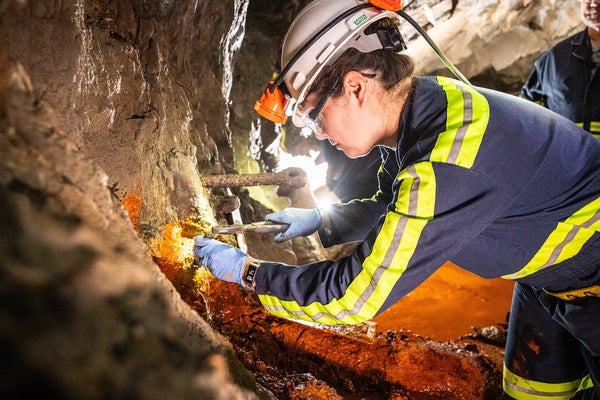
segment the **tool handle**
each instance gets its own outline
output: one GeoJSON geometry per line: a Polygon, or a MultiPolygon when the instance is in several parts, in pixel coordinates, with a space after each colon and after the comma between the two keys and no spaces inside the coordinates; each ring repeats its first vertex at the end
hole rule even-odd
{"type": "Polygon", "coordinates": [[[236,224],[224,226],[215,226],[211,229],[213,234],[230,234],[251,232],[262,233],[267,233],[274,234],[282,232],[289,228],[289,224],[285,224],[275,223],[268,221],[258,222],[244,225],[240,224],[236,224]]]}
{"type": "Polygon", "coordinates": [[[246,232],[269,233],[274,234],[286,231],[289,227],[289,224],[278,223],[274,223],[270,221],[263,221],[265,222],[260,222],[249,224],[244,226],[246,232]]]}

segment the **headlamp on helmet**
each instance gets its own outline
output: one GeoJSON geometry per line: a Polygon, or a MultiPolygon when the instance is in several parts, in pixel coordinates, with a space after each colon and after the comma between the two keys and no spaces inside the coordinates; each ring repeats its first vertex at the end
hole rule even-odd
{"type": "Polygon", "coordinates": [[[396,12],[401,10],[402,6],[402,1],[400,0],[369,0],[369,3],[381,9],[396,12]]]}
{"type": "MultiPolygon", "coordinates": [[[[311,3],[295,18],[284,40],[281,63],[284,67],[280,74],[267,86],[260,100],[255,103],[254,108],[261,116],[275,123],[285,123],[287,119],[287,109],[291,103],[290,98],[295,97],[299,104],[307,94],[308,89],[325,66],[333,64],[346,49],[353,47],[364,53],[379,49],[388,49],[399,52],[406,48],[398,28],[379,30],[368,34],[364,31],[368,26],[383,18],[400,19],[394,11],[400,10],[402,1],[378,0],[316,0],[311,3]]],[[[300,127],[305,126],[300,118],[294,118],[294,124],[300,127]]]]}
{"type": "Polygon", "coordinates": [[[258,112],[263,117],[275,123],[279,123],[283,124],[286,122],[287,118],[286,112],[290,102],[290,97],[284,93],[280,85],[275,86],[272,80],[267,87],[259,100],[254,103],[254,110],[258,112]]]}

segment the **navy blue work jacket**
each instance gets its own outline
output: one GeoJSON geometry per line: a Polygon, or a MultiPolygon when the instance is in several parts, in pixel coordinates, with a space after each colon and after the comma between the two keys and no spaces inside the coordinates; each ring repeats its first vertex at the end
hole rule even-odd
{"type": "Polygon", "coordinates": [[[600,279],[600,168],[600,142],[571,121],[532,102],[515,96],[472,86],[444,77],[414,78],[412,90],[400,116],[397,148],[383,148],[384,161],[378,173],[379,191],[371,198],[334,205],[325,212],[325,225],[318,235],[325,246],[355,241],[361,241],[352,254],[341,259],[320,261],[298,267],[274,262],[264,262],[255,275],[256,291],[263,306],[275,315],[327,324],[360,323],[380,313],[418,286],[448,260],[462,268],[485,278],[500,277],[551,290],[585,286],[600,279]]]}

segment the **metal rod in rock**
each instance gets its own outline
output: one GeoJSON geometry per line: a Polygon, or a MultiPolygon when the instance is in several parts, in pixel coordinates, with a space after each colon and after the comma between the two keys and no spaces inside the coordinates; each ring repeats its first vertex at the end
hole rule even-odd
{"type": "Polygon", "coordinates": [[[271,185],[283,186],[289,188],[298,189],[304,187],[307,182],[306,172],[300,168],[291,167],[276,173],[239,174],[212,175],[204,176],[201,179],[205,187],[211,188],[220,187],[222,188],[229,187],[266,186],[271,185]]]}

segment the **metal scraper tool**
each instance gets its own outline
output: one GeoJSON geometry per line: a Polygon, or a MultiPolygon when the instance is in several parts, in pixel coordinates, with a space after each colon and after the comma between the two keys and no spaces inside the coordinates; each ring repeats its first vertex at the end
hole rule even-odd
{"type": "Polygon", "coordinates": [[[253,232],[258,233],[269,233],[273,234],[282,232],[288,229],[289,224],[281,224],[273,223],[269,221],[265,221],[261,222],[257,222],[248,224],[236,224],[220,226],[212,226],[212,234],[233,234],[253,232]]]}

